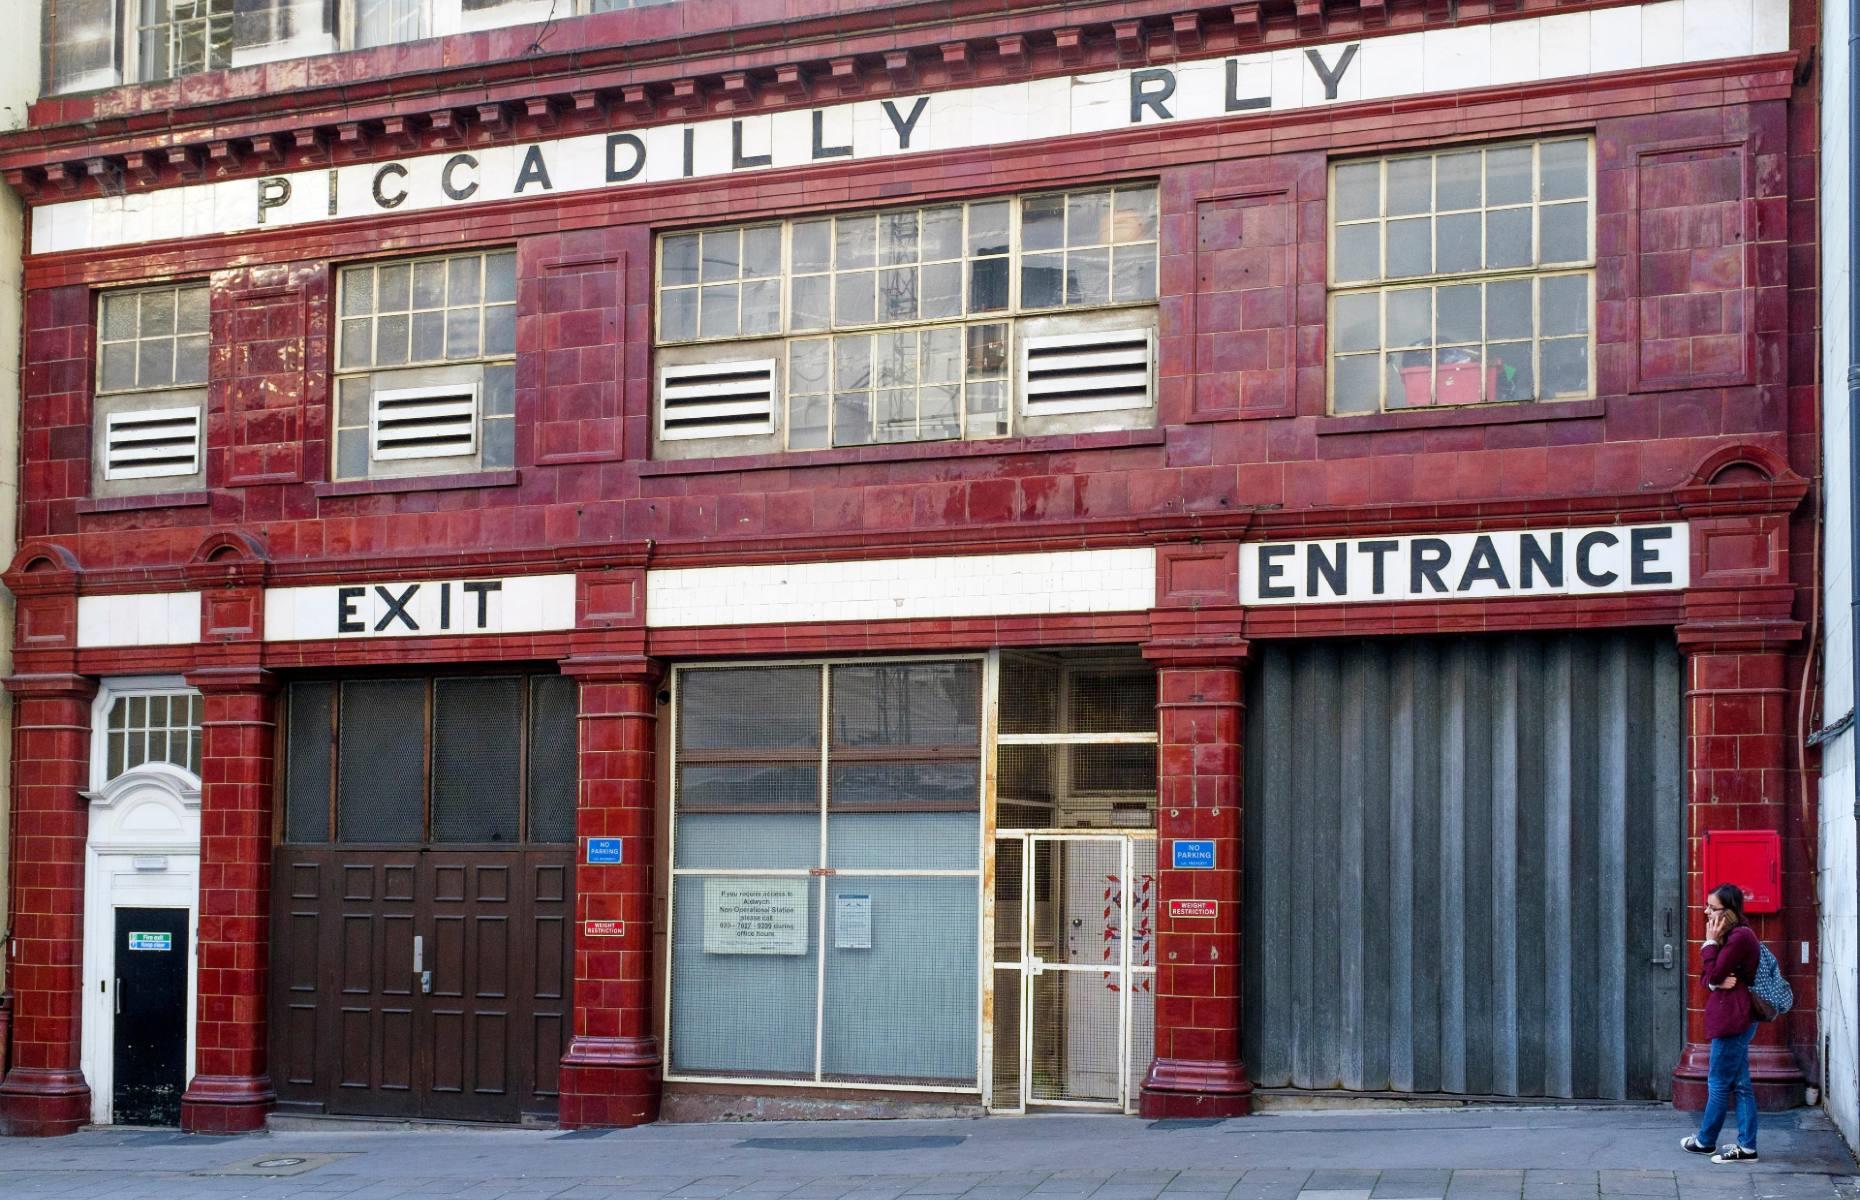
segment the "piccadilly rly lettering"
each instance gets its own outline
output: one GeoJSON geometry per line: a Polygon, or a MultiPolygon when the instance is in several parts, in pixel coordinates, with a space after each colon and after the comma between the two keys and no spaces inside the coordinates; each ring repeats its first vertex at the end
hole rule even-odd
{"type": "MultiPolygon", "coordinates": [[[[348,188],[359,186],[359,178],[333,166],[326,173],[326,217],[393,211],[408,201],[416,174],[426,173],[449,204],[491,198],[483,153],[459,152],[441,160],[438,156],[391,160],[376,166],[366,180],[367,201],[358,211],[344,208],[348,188]]],[[[663,138],[663,129],[611,132],[603,138],[604,158],[594,180],[613,187],[646,179],[656,143],[663,154],[668,139],[678,160],[676,179],[699,176],[699,136],[729,138],[728,172],[770,168],[776,155],[749,148],[745,118],[669,127],[673,137],[663,138]]],[[[552,193],[565,172],[563,157],[593,148],[585,138],[533,142],[520,146],[506,195],[512,198],[552,193]]],[[[1129,126],[1183,119],[1178,100],[1178,70],[1166,67],[1152,67],[1127,72],[1129,126]]],[[[925,148],[921,135],[927,115],[960,92],[875,102],[884,119],[885,144],[870,153],[877,156],[925,148]]],[[[1359,43],[1305,51],[1305,61],[1329,102],[1338,99],[1340,86],[1357,59],[1359,43]]],[[[1242,59],[1225,59],[1222,112],[1235,115],[1271,109],[1272,97],[1246,85],[1242,59]]],[[[856,158],[854,142],[828,131],[829,108],[808,110],[810,136],[805,163],[856,158]]],[[[290,204],[306,176],[271,175],[256,179],[256,223],[265,226],[271,213],[290,204]]]]}

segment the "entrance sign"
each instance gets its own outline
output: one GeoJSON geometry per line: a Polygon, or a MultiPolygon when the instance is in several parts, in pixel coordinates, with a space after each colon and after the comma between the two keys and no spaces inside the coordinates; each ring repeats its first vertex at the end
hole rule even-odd
{"type": "Polygon", "coordinates": [[[164,952],[172,950],[172,934],[165,932],[137,932],[133,931],[128,934],[127,949],[131,951],[151,951],[164,952]]]}
{"type": "Polygon", "coordinates": [[[861,893],[842,893],[835,897],[835,949],[872,949],[872,896],[861,893]]]}
{"type": "Polygon", "coordinates": [[[704,951],[710,954],[798,955],[807,953],[808,880],[796,879],[709,879],[704,880],[704,951]]]}
{"type": "Polygon", "coordinates": [[[1172,866],[1176,869],[1213,869],[1215,865],[1215,843],[1211,840],[1177,840],[1172,843],[1172,866]]]}
{"type": "Polygon", "coordinates": [[[1689,527],[1682,522],[1644,525],[1479,532],[1243,544],[1241,559],[1241,603],[1248,605],[1382,602],[1441,599],[1610,594],[1684,589],[1689,583],[1689,527]]]}
{"type": "Polygon", "coordinates": [[[1675,63],[1788,51],[1788,0],[1745,0],[1735,21],[1716,0],[1672,0],[1609,12],[1613,42],[1592,57],[1590,13],[1525,17],[1449,31],[1420,30],[1291,50],[1269,50],[823,106],[411,155],[384,162],[362,162],[36,205],[31,250],[39,254],[351,219],[468,207],[497,201],[956,150],[1231,117],[1264,116],[1290,110],[1501,85],[1518,85],[1675,63]],[[1710,37],[1678,37],[1682,25],[1711,29],[1710,37]]]}
{"type": "Polygon", "coordinates": [[[589,838],[587,842],[586,863],[598,865],[614,865],[622,863],[622,841],[618,838],[589,838]]]}

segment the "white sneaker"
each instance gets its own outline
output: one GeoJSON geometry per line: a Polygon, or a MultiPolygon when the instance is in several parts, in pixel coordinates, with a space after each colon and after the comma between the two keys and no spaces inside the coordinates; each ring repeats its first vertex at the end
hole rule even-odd
{"type": "Polygon", "coordinates": [[[1749,1148],[1733,1143],[1712,1156],[1712,1162],[1720,1164],[1753,1161],[1758,1160],[1758,1154],[1755,1148],[1749,1148]]]}

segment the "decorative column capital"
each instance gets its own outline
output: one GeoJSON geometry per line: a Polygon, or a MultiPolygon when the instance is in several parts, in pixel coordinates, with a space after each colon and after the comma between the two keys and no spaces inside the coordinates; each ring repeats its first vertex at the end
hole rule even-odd
{"type": "Polygon", "coordinates": [[[71,672],[40,673],[16,674],[5,679],[5,687],[14,697],[22,699],[68,699],[83,702],[93,699],[98,689],[97,679],[71,672]]]}
{"type": "Polygon", "coordinates": [[[223,694],[253,694],[268,695],[276,692],[281,686],[281,681],[275,673],[260,667],[249,665],[236,665],[199,668],[186,672],[183,678],[187,684],[206,695],[223,694]]]}
{"type": "Polygon", "coordinates": [[[1250,655],[1250,641],[1237,634],[1202,637],[1160,638],[1143,643],[1140,648],[1144,658],[1159,669],[1243,669],[1250,655]]]}
{"type": "Polygon", "coordinates": [[[653,687],[664,677],[665,667],[663,661],[643,655],[586,655],[562,660],[559,668],[562,674],[585,682],[604,683],[638,683],[653,687]]]}

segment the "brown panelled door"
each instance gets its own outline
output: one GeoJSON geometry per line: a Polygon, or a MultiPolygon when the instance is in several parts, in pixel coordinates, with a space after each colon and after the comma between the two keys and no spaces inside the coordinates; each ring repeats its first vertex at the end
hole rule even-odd
{"type": "Polygon", "coordinates": [[[556,1110],[556,1071],[567,1037],[572,946],[573,684],[557,676],[300,682],[288,694],[285,820],[273,870],[272,1069],[281,1109],[307,1113],[503,1122],[550,1119],[556,1110]]]}
{"type": "Polygon", "coordinates": [[[274,956],[275,1086],[286,1107],[335,1114],[513,1122],[554,1112],[556,1070],[567,1026],[571,857],[567,850],[409,852],[283,845],[274,871],[274,923],[280,932],[274,956]]]}

